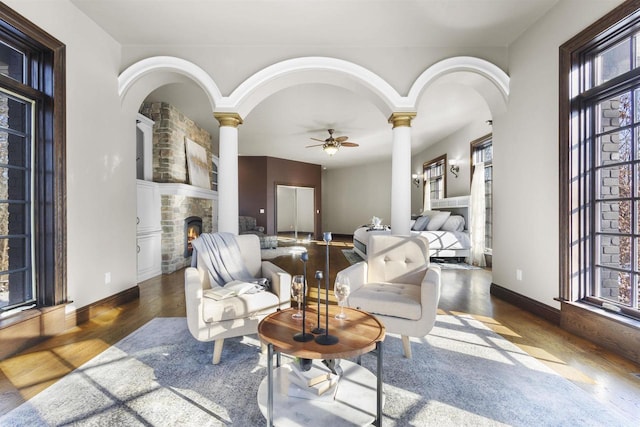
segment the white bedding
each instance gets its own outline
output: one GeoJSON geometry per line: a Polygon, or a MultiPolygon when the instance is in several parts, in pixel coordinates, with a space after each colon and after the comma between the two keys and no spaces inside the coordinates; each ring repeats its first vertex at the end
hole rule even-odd
{"type": "MultiPolygon", "coordinates": [[[[430,257],[467,257],[470,252],[470,239],[467,231],[445,231],[441,230],[431,231],[415,231],[411,230],[411,235],[421,235],[425,237],[429,240],[429,245],[430,257]]],[[[354,233],[354,251],[366,260],[366,249],[369,237],[375,234],[391,234],[391,230],[372,230],[368,231],[368,227],[360,227],[354,233]]]]}

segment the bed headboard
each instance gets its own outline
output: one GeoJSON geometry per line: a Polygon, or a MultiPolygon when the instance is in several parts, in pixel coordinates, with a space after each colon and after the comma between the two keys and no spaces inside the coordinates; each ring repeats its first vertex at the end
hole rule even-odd
{"type": "Polygon", "coordinates": [[[470,222],[469,210],[470,204],[470,196],[462,196],[431,200],[431,209],[438,210],[448,211],[455,215],[460,215],[464,217],[465,221],[465,230],[469,230],[470,222]]]}

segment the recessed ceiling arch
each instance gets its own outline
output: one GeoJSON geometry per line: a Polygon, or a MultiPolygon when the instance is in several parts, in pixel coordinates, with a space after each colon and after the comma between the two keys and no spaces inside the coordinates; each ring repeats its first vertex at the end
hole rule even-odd
{"type": "Polygon", "coordinates": [[[493,63],[475,57],[461,56],[448,58],[432,65],[419,76],[412,86],[407,97],[409,103],[417,105],[426,89],[434,82],[445,77],[471,88],[478,92],[486,101],[493,116],[498,115],[506,111],[507,102],[509,95],[509,87],[510,79],[508,75],[493,63]]]}
{"type": "Polygon", "coordinates": [[[162,86],[173,83],[182,83],[190,80],[199,86],[207,96],[212,112],[222,98],[222,94],[214,81],[208,73],[192,62],[179,58],[167,56],[158,56],[143,59],[133,64],[122,72],[118,78],[118,90],[122,107],[135,107],[136,111],[149,93],[162,86]]]}
{"type": "Polygon", "coordinates": [[[472,57],[456,57],[443,60],[431,66],[416,79],[407,96],[402,96],[381,77],[365,68],[351,62],[329,57],[305,57],[286,60],[267,67],[252,75],[242,83],[228,96],[223,96],[215,82],[207,72],[191,62],[175,57],[161,56],[144,59],[132,65],[121,73],[118,79],[118,88],[122,103],[138,107],[146,95],[156,88],[165,84],[191,79],[206,93],[213,112],[234,112],[245,118],[260,102],[274,93],[299,84],[320,83],[330,84],[350,90],[367,98],[387,117],[394,112],[416,111],[420,96],[428,86],[444,75],[470,73],[474,78],[462,79],[484,97],[494,115],[505,110],[509,92],[509,77],[498,67],[487,61],[472,57]]]}

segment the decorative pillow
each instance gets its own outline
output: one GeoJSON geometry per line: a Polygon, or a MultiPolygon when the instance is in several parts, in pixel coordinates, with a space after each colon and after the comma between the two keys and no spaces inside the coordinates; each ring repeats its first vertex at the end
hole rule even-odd
{"type": "Polygon", "coordinates": [[[439,230],[451,214],[451,212],[445,211],[423,211],[423,216],[427,216],[430,218],[426,228],[427,231],[434,231],[439,230]]]}
{"type": "Polygon", "coordinates": [[[412,227],[412,230],[416,231],[420,231],[425,230],[430,220],[431,219],[427,216],[419,216],[415,221],[412,227]]]}
{"type": "Polygon", "coordinates": [[[460,215],[451,215],[445,222],[440,229],[444,231],[464,231],[465,222],[464,217],[460,215]]]}

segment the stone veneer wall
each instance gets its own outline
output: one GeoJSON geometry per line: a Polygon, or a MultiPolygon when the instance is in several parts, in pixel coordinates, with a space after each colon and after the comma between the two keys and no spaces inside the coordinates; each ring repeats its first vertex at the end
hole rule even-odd
{"type": "MultiPolygon", "coordinates": [[[[208,159],[210,183],[213,177],[212,156],[212,139],[211,135],[169,103],[163,102],[144,102],[139,112],[154,121],[153,132],[153,181],[160,183],[172,183],[189,184],[185,138],[189,138],[206,149],[208,159]]],[[[174,195],[161,195],[161,219],[162,235],[161,239],[162,267],[163,274],[168,274],[191,264],[191,257],[184,258],[184,220],[191,216],[197,216],[203,219],[202,232],[214,232],[218,228],[213,222],[212,214],[213,210],[212,200],[174,195]]]]}
{"type": "Polygon", "coordinates": [[[185,138],[191,139],[206,150],[209,167],[210,183],[213,175],[212,162],[212,137],[207,131],[201,128],[192,120],[187,117],[173,106],[165,102],[155,102],[151,103],[145,102],[139,112],[155,121],[153,129],[153,181],[163,183],[189,183],[185,144],[185,138]]]}
{"type": "Polygon", "coordinates": [[[200,199],[183,196],[167,195],[162,195],[161,200],[162,249],[162,270],[163,274],[168,274],[185,267],[189,266],[191,262],[191,257],[185,258],[184,255],[185,246],[184,221],[187,217],[196,216],[202,218],[202,229],[205,233],[213,231],[212,216],[212,200],[200,199]]]}

